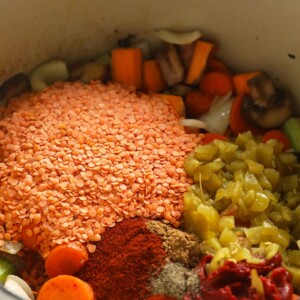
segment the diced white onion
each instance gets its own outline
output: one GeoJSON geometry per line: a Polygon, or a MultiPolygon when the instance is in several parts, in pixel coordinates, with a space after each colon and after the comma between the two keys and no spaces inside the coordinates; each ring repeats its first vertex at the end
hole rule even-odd
{"type": "Polygon", "coordinates": [[[17,243],[10,241],[5,241],[4,245],[1,248],[0,246],[0,251],[6,252],[12,254],[16,254],[21,250],[22,246],[22,244],[21,243],[17,243]]]}
{"type": "Polygon", "coordinates": [[[13,294],[21,298],[22,299],[27,300],[31,300],[31,299],[26,292],[21,286],[19,283],[14,280],[10,278],[7,278],[4,283],[4,287],[13,294]]]}
{"type": "Polygon", "coordinates": [[[198,39],[202,36],[201,32],[199,30],[195,30],[190,32],[176,32],[165,29],[160,29],[155,31],[156,35],[163,41],[168,43],[180,45],[190,44],[198,39]]]}
{"type": "Polygon", "coordinates": [[[204,128],[206,128],[206,124],[203,122],[197,119],[182,119],[181,121],[180,119],[180,124],[185,127],[200,128],[206,129],[204,128]]]}
{"type": "Polygon", "coordinates": [[[221,134],[224,134],[229,125],[230,112],[231,108],[232,102],[231,94],[229,94],[223,97],[215,97],[215,98],[209,111],[206,113],[200,116],[199,119],[200,120],[206,124],[206,129],[210,132],[221,134]]]}
{"type": "Polygon", "coordinates": [[[6,280],[10,279],[13,280],[19,284],[29,297],[32,300],[36,299],[35,298],[31,288],[30,287],[27,283],[26,281],[25,281],[21,278],[15,275],[8,275],[6,279],[6,280]]]}

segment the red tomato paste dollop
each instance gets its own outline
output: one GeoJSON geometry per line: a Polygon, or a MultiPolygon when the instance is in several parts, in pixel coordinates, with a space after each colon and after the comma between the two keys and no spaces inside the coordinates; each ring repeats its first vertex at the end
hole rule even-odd
{"type": "Polygon", "coordinates": [[[292,276],[286,269],[281,266],[282,259],[280,254],[276,254],[273,258],[262,263],[258,264],[248,263],[244,261],[236,262],[230,261],[226,261],[223,266],[208,275],[206,271],[206,265],[212,260],[212,256],[208,255],[201,260],[199,266],[199,272],[200,286],[199,293],[193,297],[189,294],[185,296],[184,300],[211,300],[215,299],[220,300],[263,300],[292,300],[293,288],[291,284],[292,276]],[[255,288],[251,287],[251,270],[255,268],[262,281],[265,295],[262,297],[258,294],[255,288]]]}

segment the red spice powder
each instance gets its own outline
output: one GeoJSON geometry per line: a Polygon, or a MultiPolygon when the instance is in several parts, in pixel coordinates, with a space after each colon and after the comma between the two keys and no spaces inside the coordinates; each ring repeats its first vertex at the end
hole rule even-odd
{"type": "Polygon", "coordinates": [[[107,299],[111,300],[116,299],[145,299],[149,294],[150,277],[158,273],[165,264],[167,255],[163,248],[161,237],[149,232],[143,219],[130,219],[122,222],[117,226],[106,231],[103,235],[101,241],[97,243],[97,248],[95,252],[90,254],[88,262],[76,275],[77,276],[91,285],[95,293],[96,299],[103,300],[107,299]]]}

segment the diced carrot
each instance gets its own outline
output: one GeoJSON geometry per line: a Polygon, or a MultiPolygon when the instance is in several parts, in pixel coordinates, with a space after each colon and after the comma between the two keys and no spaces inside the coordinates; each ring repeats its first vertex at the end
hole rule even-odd
{"type": "Polygon", "coordinates": [[[232,131],[235,135],[248,131],[251,131],[253,135],[263,135],[265,132],[265,130],[259,127],[253,125],[248,123],[244,118],[241,113],[242,104],[243,98],[243,96],[236,96],[232,103],[230,114],[230,123],[229,125],[232,131]]]}
{"type": "Polygon", "coordinates": [[[157,96],[168,101],[169,103],[177,113],[179,116],[184,117],[185,115],[185,107],[183,99],[181,96],[166,94],[154,94],[157,96]]]}
{"type": "Polygon", "coordinates": [[[300,300],[300,296],[295,294],[292,295],[292,300],[300,300]]]}
{"type": "Polygon", "coordinates": [[[142,87],[142,50],[139,48],[120,48],[112,50],[111,66],[112,68],[112,80],[117,83],[135,86],[138,90],[142,87]]]}
{"type": "Polygon", "coordinates": [[[208,133],[204,134],[200,142],[203,145],[209,144],[210,143],[217,139],[218,140],[228,141],[228,140],[224,135],[213,133],[208,133]]]}
{"type": "Polygon", "coordinates": [[[208,61],[207,66],[207,71],[209,72],[214,71],[228,73],[228,69],[224,62],[218,59],[214,58],[210,58],[208,61]]]}
{"type": "Polygon", "coordinates": [[[37,250],[37,235],[34,231],[34,229],[36,226],[33,221],[27,225],[23,227],[21,233],[21,237],[22,243],[24,247],[29,249],[30,250],[37,250]]]}
{"type": "Polygon", "coordinates": [[[94,300],[95,298],[93,290],[89,284],[76,277],[69,275],[60,275],[45,282],[41,288],[38,294],[37,300],[67,300],[65,299],[72,300],[94,300]]]}
{"type": "Polygon", "coordinates": [[[186,94],[185,103],[186,111],[188,116],[193,118],[197,118],[202,114],[206,113],[210,108],[214,97],[209,93],[204,92],[197,90],[192,90],[186,94]]]}
{"type": "Polygon", "coordinates": [[[266,143],[268,140],[275,139],[279,142],[283,144],[283,150],[285,151],[291,148],[291,144],[288,137],[287,137],[282,131],[274,129],[267,132],[261,137],[262,142],[266,143]]]}
{"type": "Polygon", "coordinates": [[[166,87],[166,83],[163,77],[162,73],[156,60],[155,59],[151,60],[144,61],[143,66],[143,78],[144,90],[147,92],[152,92],[157,93],[163,91],[166,87]]]}
{"type": "Polygon", "coordinates": [[[233,86],[231,78],[227,73],[221,72],[210,72],[205,74],[201,80],[200,85],[200,89],[204,92],[210,93],[215,96],[224,96],[233,90],[233,86]]]}
{"type": "Polygon", "coordinates": [[[187,75],[186,80],[185,82],[190,85],[194,85],[199,83],[202,75],[203,75],[210,54],[214,46],[213,44],[207,42],[201,41],[197,41],[194,50],[190,66],[187,75]]]}
{"type": "Polygon", "coordinates": [[[245,94],[249,94],[250,92],[248,85],[248,80],[249,80],[262,74],[260,73],[262,72],[258,71],[256,72],[252,72],[237,74],[233,76],[233,83],[235,91],[236,94],[239,95],[245,94]]]}
{"type": "Polygon", "coordinates": [[[49,254],[46,259],[45,263],[45,267],[47,275],[51,278],[60,275],[64,274],[71,275],[78,271],[86,262],[88,259],[88,254],[86,249],[78,246],[74,244],[67,244],[65,245],[60,245],[55,247],[49,254]]]}

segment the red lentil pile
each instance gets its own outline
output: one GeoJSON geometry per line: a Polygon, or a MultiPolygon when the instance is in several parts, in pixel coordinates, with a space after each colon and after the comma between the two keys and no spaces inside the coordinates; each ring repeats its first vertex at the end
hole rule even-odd
{"type": "Polygon", "coordinates": [[[95,249],[93,242],[100,240],[105,228],[113,226],[124,219],[136,217],[153,218],[163,218],[175,227],[179,227],[182,210],[182,196],[189,182],[183,168],[183,158],[192,151],[201,137],[185,133],[172,108],[167,102],[154,96],[136,93],[134,89],[124,88],[117,84],[104,85],[98,82],[87,84],[70,83],[58,83],[39,93],[27,93],[11,101],[0,123],[0,240],[19,240],[23,226],[30,225],[27,234],[37,236],[36,244],[39,252],[46,257],[53,246],[71,241],[86,244],[89,251],[94,253],[95,249]]]}

